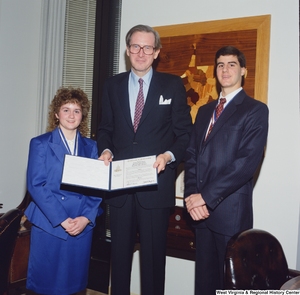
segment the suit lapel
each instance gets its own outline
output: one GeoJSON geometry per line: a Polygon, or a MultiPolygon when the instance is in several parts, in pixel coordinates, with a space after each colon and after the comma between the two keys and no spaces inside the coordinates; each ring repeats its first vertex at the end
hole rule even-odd
{"type": "Polygon", "coordinates": [[[158,79],[157,74],[154,70],[153,72],[153,75],[151,80],[147,96],[145,105],[143,111],[141,119],[139,124],[141,125],[145,120],[152,109],[153,108],[157,105],[159,97],[162,92],[162,88],[161,81],[158,79]]]}
{"type": "Polygon", "coordinates": [[[68,152],[65,146],[64,145],[63,141],[62,141],[59,133],[58,128],[57,128],[52,131],[52,136],[49,140],[49,145],[53,152],[61,163],[63,163],[65,154],[68,154],[68,152]]]}
{"type": "Polygon", "coordinates": [[[206,134],[209,127],[212,115],[217,104],[217,99],[216,101],[205,106],[205,108],[206,108],[204,112],[200,114],[201,118],[201,122],[207,122],[207,124],[203,124],[203,123],[199,124],[198,125],[196,120],[195,124],[197,124],[198,134],[202,135],[202,138],[199,138],[201,143],[203,143],[205,139],[206,134]]]}
{"type": "MultiPolygon", "coordinates": [[[[52,133],[52,137],[49,140],[49,145],[53,152],[61,163],[65,162],[64,161],[65,154],[69,153],[66,148],[61,138],[57,127],[52,133]]],[[[86,143],[80,133],[78,135],[78,156],[89,157],[91,156],[92,152],[92,145],[86,143]]]]}
{"type": "Polygon", "coordinates": [[[89,144],[85,141],[84,140],[80,133],[79,132],[78,141],[78,156],[89,157],[91,157],[92,153],[92,148],[93,146],[89,144]]]}
{"type": "Polygon", "coordinates": [[[243,102],[245,94],[244,90],[241,90],[230,102],[226,107],[217,121],[212,129],[211,133],[210,134],[205,142],[206,144],[220,131],[227,120],[235,113],[237,109],[237,105],[241,104],[243,102]]]}

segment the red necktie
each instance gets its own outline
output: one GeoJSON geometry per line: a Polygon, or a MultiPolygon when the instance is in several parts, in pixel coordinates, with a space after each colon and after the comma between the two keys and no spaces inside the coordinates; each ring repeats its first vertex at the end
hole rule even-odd
{"type": "Polygon", "coordinates": [[[143,79],[140,78],[138,81],[140,85],[140,86],[136,102],[134,118],[133,128],[134,126],[134,132],[136,132],[138,126],[141,118],[144,105],[144,101],[143,86],[143,79]]]}
{"type": "Polygon", "coordinates": [[[212,116],[211,122],[209,128],[209,129],[205,138],[205,141],[211,132],[214,125],[221,114],[224,108],[224,104],[226,103],[226,98],[221,98],[219,103],[215,109],[214,112],[212,116]]]}

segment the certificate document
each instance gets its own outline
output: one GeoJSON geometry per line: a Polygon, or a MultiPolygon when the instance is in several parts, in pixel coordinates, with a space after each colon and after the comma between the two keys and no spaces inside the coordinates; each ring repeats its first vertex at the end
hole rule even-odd
{"type": "Polygon", "coordinates": [[[152,167],[156,159],[156,155],[123,160],[113,161],[107,166],[101,160],[69,155],[65,155],[63,171],[61,184],[64,186],[76,186],[109,191],[137,187],[142,186],[157,185],[157,169],[152,167]]]}

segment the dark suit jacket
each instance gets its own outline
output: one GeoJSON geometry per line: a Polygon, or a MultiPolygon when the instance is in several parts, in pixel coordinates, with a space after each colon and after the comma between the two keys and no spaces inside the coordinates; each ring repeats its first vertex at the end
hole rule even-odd
{"type": "Polygon", "coordinates": [[[196,226],[201,227],[206,226],[215,232],[230,236],[239,231],[252,227],[253,223],[252,201],[253,181],[253,176],[262,159],[268,131],[268,109],[266,105],[250,97],[242,89],[226,107],[204,143],[204,140],[211,116],[218,101],[205,105],[199,109],[187,151],[185,166],[185,197],[195,193],[201,193],[208,207],[210,215],[206,220],[198,222],[196,226]]]}
{"type": "MultiPolygon", "coordinates": [[[[189,139],[191,126],[190,109],[187,104],[185,89],[180,77],[164,73],[153,71],[153,75],[149,89],[140,123],[136,133],[134,133],[132,119],[130,113],[128,87],[129,72],[122,73],[108,79],[105,84],[102,102],[102,118],[98,133],[98,149],[100,154],[106,147],[113,152],[114,160],[117,160],[159,154],[170,151],[174,154],[176,161],[168,165],[165,170],[158,175],[158,187],[153,187],[138,189],[134,190],[139,200],[140,204],[146,208],[161,208],[173,206],[175,203],[175,192],[174,185],[177,165],[182,161],[189,139]],[[171,99],[169,104],[160,104],[159,102],[161,95],[164,100],[171,99]]],[[[108,193],[106,200],[109,204],[119,207],[123,205],[127,197],[128,191],[108,193]]]]}

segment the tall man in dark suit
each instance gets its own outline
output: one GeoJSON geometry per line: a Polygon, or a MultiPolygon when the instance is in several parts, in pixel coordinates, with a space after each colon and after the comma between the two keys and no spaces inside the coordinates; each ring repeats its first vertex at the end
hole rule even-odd
{"type": "Polygon", "coordinates": [[[186,156],[185,169],[185,200],[187,209],[191,216],[196,221],[196,262],[195,295],[215,295],[215,290],[223,288],[223,265],[227,241],[236,233],[251,228],[253,224],[252,195],[253,187],[253,176],[262,159],[268,131],[268,109],[266,105],[248,96],[243,89],[242,85],[246,70],[246,62],[243,53],[231,46],[227,46],[218,50],[215,57],[215,73],[221,88],[219,99],[200,108],[195,122],[186,156]]]}
{"type": "Polygon", "coordinates": [[[126,51],[131,63],[131,70],[117,75],[108,79],[105,84],[102,105],[102,117],[98,134],[98,149],[101,154],[100,158],[106,162],[123,159],[153,155],[157,156],[153,165],[158,171],[158,187],[146,188],[111,193],[107,195],[106,201],[110,206],[110,218],[112,251],[111,256],[112,262],[111,279],[112,295],[129,295],[132,260],[137,231],[139,233],[141,265],[141,286],[143,295],[159,295],[164,294],[166,239],[170,209],[175,203],[175,183],[176,167],[182,160],[190,137],[191,119],[187,104],[185,91],[181,78],[170,74],[156,72],[152,67],[152,63],[158,56],[161,46],[158,33],[150,27],[143,25],[138,25],[129,30],[126,36],[126,51]],[[134,110],[139,108],[143,110],[140,120],[134,110]],[[142,97],[145,106],[136,107],[142,97]]]}

